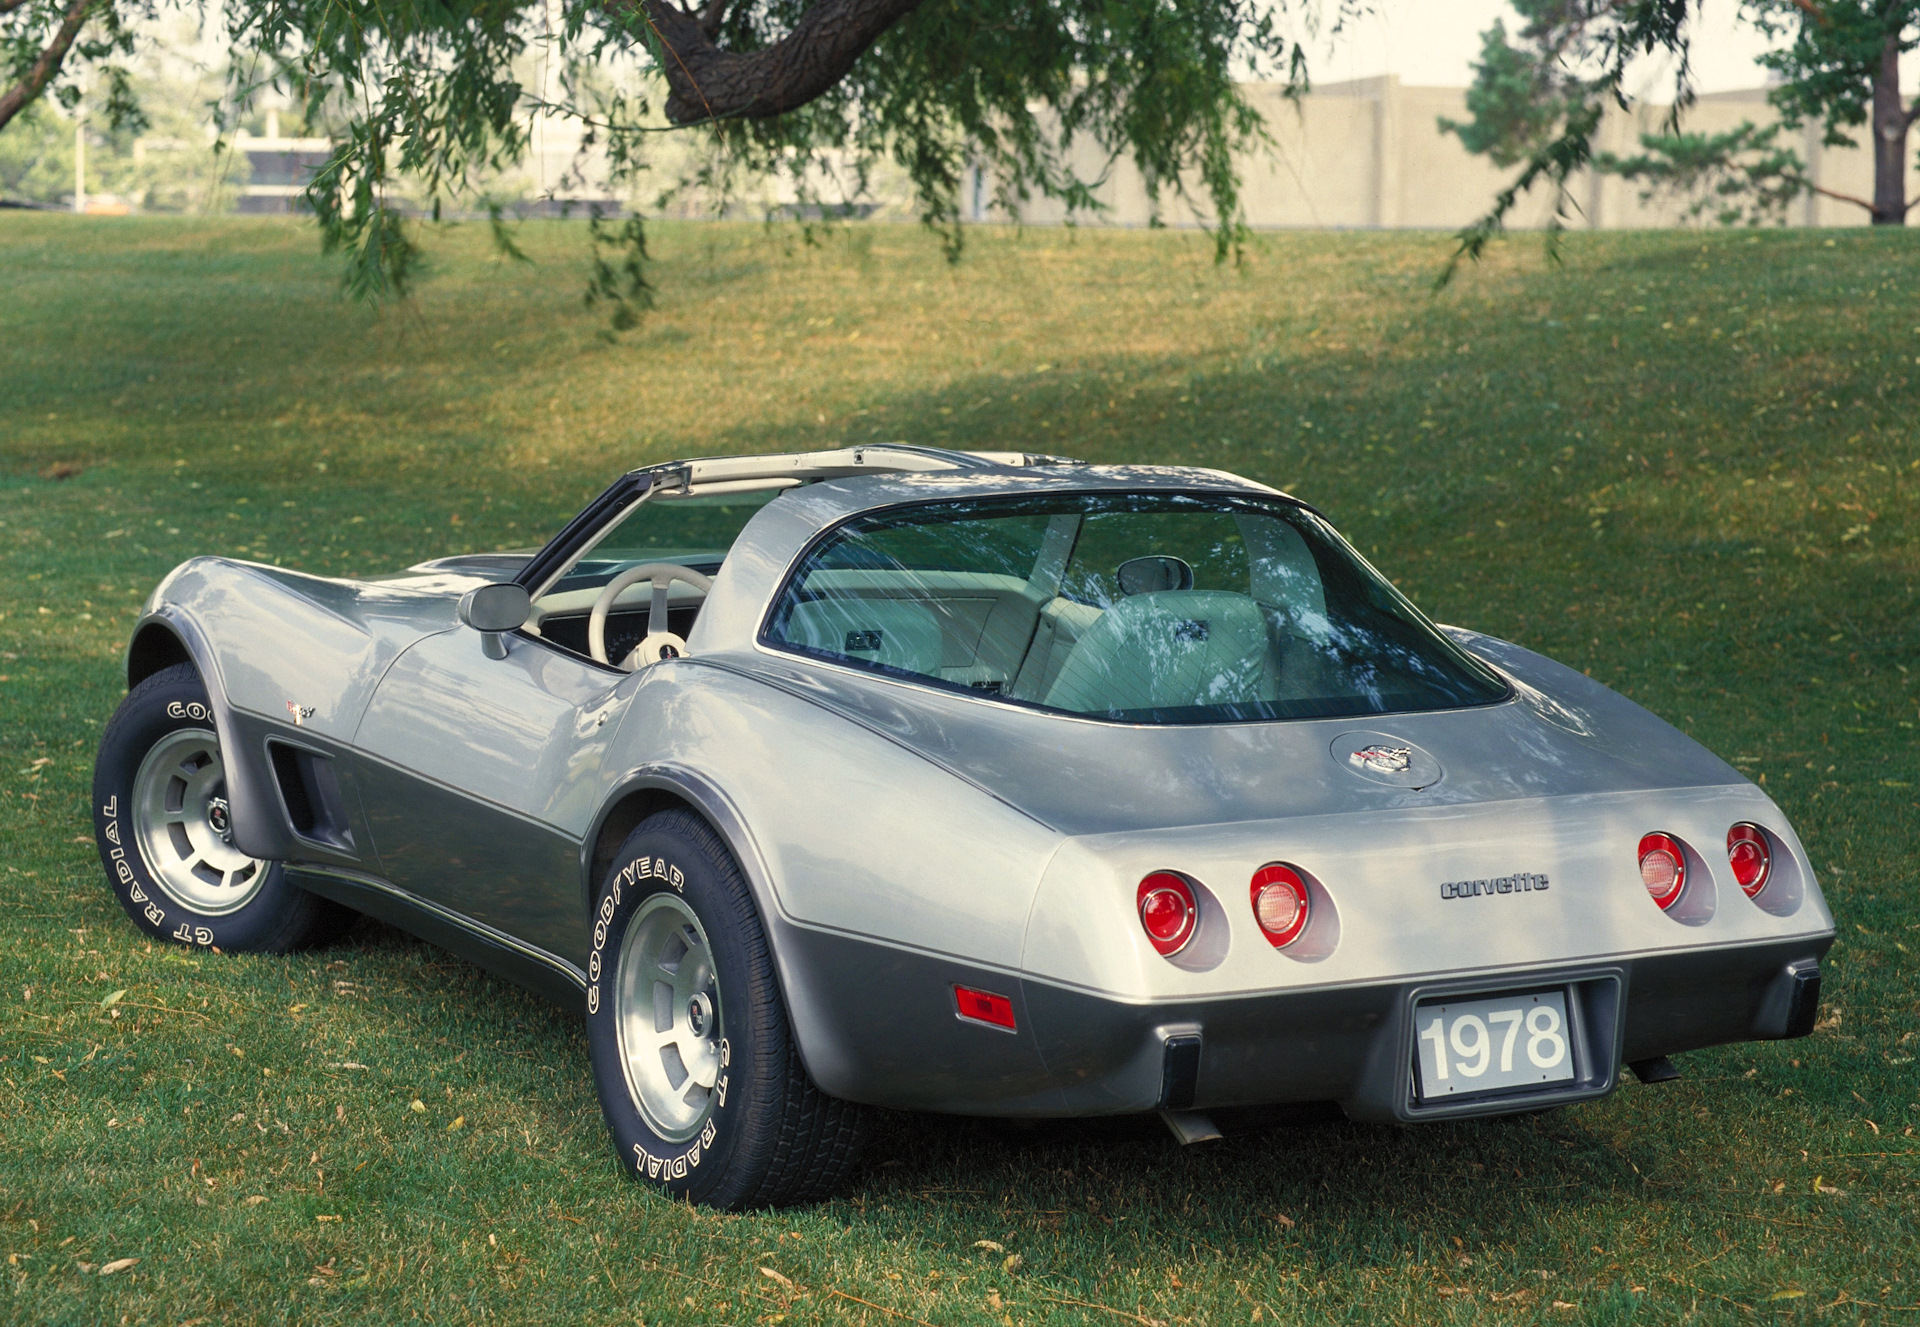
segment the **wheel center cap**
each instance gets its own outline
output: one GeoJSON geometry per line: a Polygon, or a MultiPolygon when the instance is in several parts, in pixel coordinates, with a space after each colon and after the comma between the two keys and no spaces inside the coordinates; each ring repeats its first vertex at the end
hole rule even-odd
{"type": "Polygon", "coordinates": [[[694,1036],[705,1036],[712,1020],[712,1005],[708,997],[702,992],[691,997],[687,1010],[689,1027],[694,1036]]]}
{"type": "Polygon", "coordinates": [[[207,802],[207,817],[209,825],[225,843],[232,844],[232,829],[230,811],[227,801],[221,797],[214,797],[207,802]]]}

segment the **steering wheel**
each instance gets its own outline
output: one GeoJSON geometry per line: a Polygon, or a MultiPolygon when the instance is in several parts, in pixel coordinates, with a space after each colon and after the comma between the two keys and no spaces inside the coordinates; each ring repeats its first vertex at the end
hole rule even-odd
{"type": "Polygon", "coordinates": [[[670,582],[680,581],[705,594],[712,590],[712,578],[688,567],[667,563],[646,563],[620,571],[600,592],[592,608],[588,628],[589,652],[594,660],[610,665],[605,643],[606,619],[618,596],[631,586],[643,581],[653,583],[647,636],[618,666],[630,672],[661,659],[684,656],[687,651],[685,640],[667,629],[670,582]]]}

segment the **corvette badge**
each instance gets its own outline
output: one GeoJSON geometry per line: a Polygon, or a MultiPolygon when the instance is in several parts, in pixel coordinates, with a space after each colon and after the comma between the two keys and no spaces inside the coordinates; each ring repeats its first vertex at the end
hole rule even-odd
{"type": "Polygon", "coordinates": [[[1412,750],[1408,747],[1369,746],[1353,751],[1348,760],[1356,766],[1388,773],[1398,773],[1406,771],[1411,764],[1412,750]]]}

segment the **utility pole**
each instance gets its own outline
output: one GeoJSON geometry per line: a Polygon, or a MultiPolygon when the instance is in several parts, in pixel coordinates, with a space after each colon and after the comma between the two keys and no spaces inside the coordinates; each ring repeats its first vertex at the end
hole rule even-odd
{"type": "Polygon", "coordinates": [[[75,183],[73,209],[76,214],[84,215],[86,211],[85,168],[85,122],[83,117],[76,122],[75,137],[75,183]]]}

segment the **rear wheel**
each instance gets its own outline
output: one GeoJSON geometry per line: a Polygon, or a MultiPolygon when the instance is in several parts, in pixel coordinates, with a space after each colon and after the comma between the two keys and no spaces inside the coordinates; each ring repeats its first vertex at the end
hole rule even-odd
{"type": "Polygon", "coordinates": [[[93,800],[96,840],[111,888],[136,924],[157,938],[230,951],[284,952],[334,939],[354,919],[352,911],[304,891],[287,879],[280,863],[251,858],[235,846],[223,756],[205,687],[190,664],[164,669],[135,686],[105,729],[96,763],[93,800]]]}
{"type": "Polygon", "coordinates": [[[672,810],[648,818],[623,844],[599,896],[589,959],[588,1022],[590,1051],[604,1116],[623,1167],[679,1197],[724,1210],[777,1206],[824,1196],[843,1182],[856,1157],[864,1111],[820,1092],[808,1078],[793,1039],[766,938],[748,887],[725,844],[701,818],[686,810],[672,810]]]}

